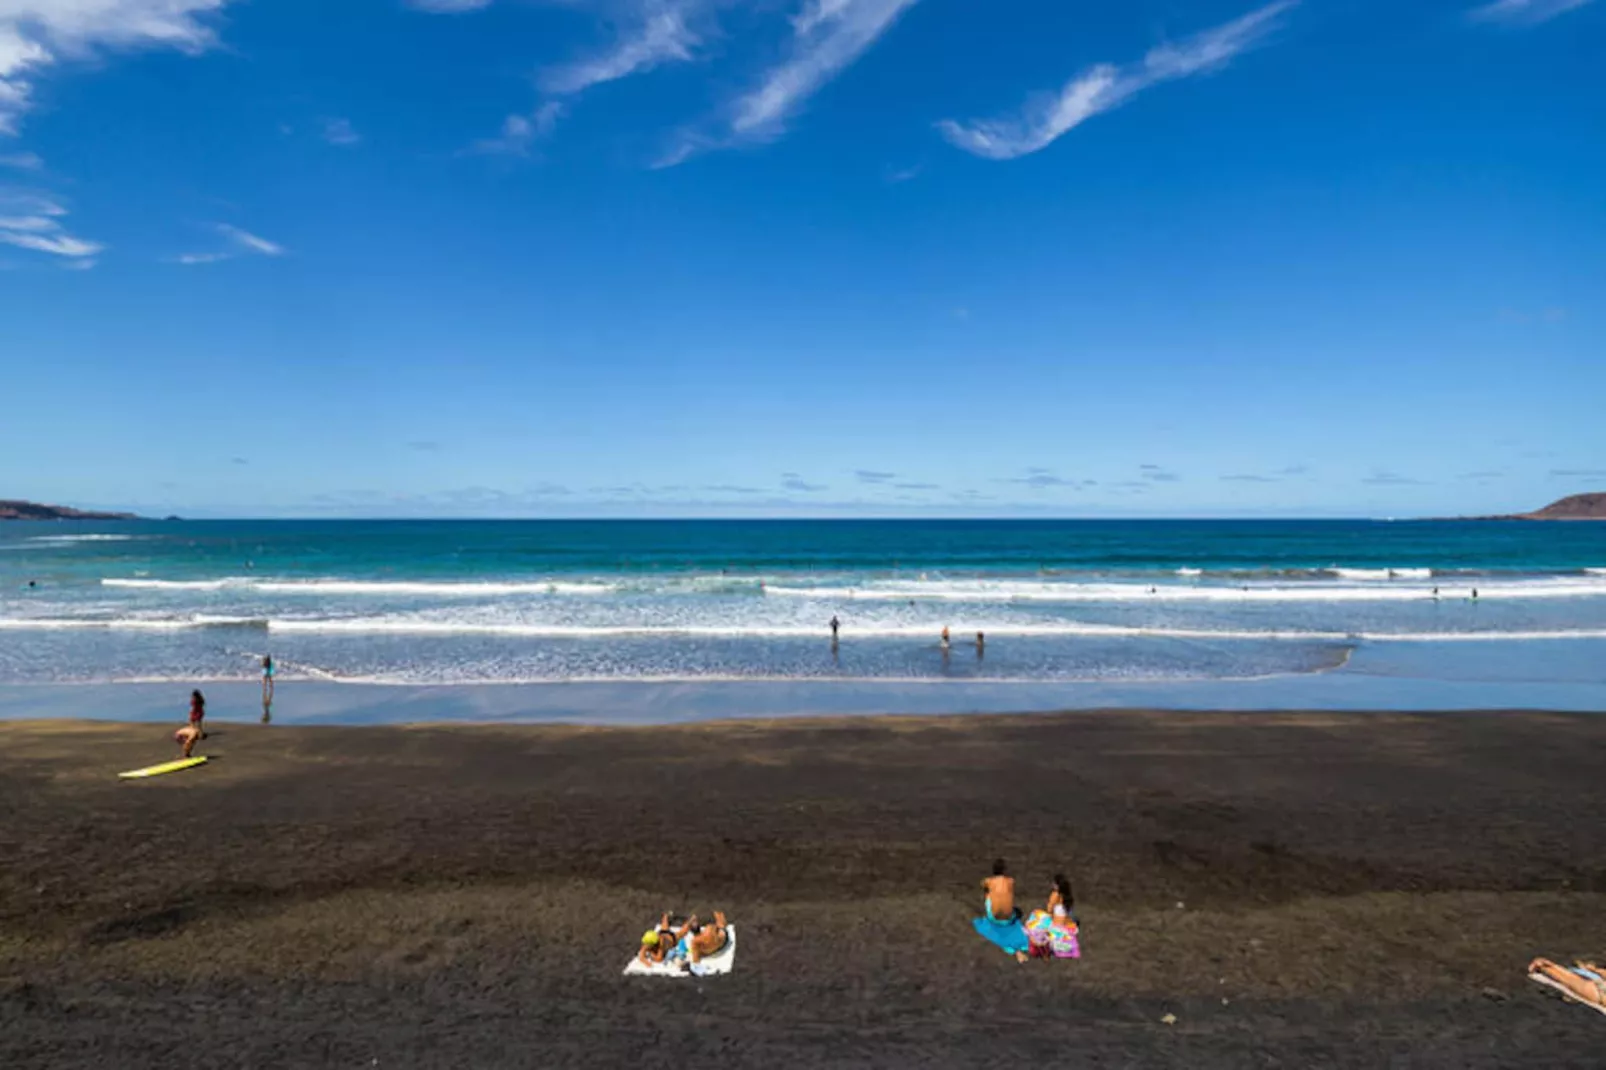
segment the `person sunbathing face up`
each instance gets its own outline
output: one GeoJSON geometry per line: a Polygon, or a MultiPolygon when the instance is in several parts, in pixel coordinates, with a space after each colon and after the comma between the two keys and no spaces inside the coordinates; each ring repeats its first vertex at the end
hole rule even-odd
{"type": "Polygon", "coordinates": [[[728,942],[727,924],[726,917],[722,912],[716,910],[713,924],[702,926],[694,930],[689,946],[691,962],[695,963],[704,958],[717,954],[724,949],[728,942]]]}

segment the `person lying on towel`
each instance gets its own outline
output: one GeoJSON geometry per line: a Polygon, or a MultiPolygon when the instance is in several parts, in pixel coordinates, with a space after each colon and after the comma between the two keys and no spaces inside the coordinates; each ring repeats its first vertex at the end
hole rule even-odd
{"type": "MultiPolygon", "coordinates": [[[[1543,957],[1532,960],[1529,966],[1528,973],[1540,973],[1565,989],[1578,1000],[1593,1006],[1606,1008],[1606,983],[1583,975],[1579,971],[1562,967],[1543,957]]],[[[1591,963],[1579,963],[1580,968],[1597,978],[1606,977],[1597,966],[1591,963]]]]}
{"type": "MultiPolygon", "coordinates": [[[[726,915],[720,911],[715,911],[713,924],[701,924],[696,915],[692,915],[680,928],[670,931],[673,943],[665,956],[670,961],[687,960],[693,965],[722,952],[729,943],[726,915]]],[[[663,926],[667,926],[669,916],[665,914],[663,926]]]]}
{"type": "Polygon", "coordinates": [[[975,919],[974,926],[981,935],[1015,957],[1018,962],[1025,962],[1030,944],[1018,909],[1015,904],[1015,881],[1007,872],[1007,865],[1002,858],[993,863],[993,875],[981,882],[986,894],[984,900],[984,917],[975,919]]]}
{"type": "Polygon", "coordinates": [[[672,927],[669,913],[665,912],[656,927],[643,935],[638,958],[645,965],[663,964],[679,939],[676,930],[672,927]]]}

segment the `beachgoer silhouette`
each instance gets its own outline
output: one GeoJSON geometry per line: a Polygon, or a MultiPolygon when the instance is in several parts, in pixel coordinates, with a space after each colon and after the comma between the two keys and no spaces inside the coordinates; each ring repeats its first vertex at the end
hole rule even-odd
{"type": "Polygon", "coordinates": [[[950,645],[950,632],[949,627],[945,625],[942,630],[941,635],[941,644],[944,650],[948,649],[950,645]]]}
{"type": "Polygon", "coordinates": [[[1475,587],[1471,592],[1471,598],[1474,602],[1479,598],[1478,591],[1475,587]]]}
{"type": "Polygon", "coordinates": [[[984,657],[985,643],[985,637],[983,632],[979,631],[976,634],[976,648],[978,660],[980,660],[984,657]]]}
{"type": "Polygon", "coordinates": [[[261,665],[262,677],[262,704],[263,710],[262,723],[269,724],[275,685],[275,666],[271,655],[264,655],[261,665]]]}
{"type": "Polygon", "coordinates": [[[837,641],[840,624],[839,620],[834,614],[829,624],[832,635],[833,644],[837,641]]]}

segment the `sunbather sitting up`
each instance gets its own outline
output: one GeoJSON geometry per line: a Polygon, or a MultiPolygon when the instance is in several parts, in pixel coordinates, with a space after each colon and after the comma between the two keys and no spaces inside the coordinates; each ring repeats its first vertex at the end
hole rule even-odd
{"type": "Polygon", "coordinates": [[[1055,874],[1045,909],[1034,910],[1025,923],[1035,957],[1079,958],[1078,924],[1074,911],[1074,899],[1069,881],[1062,874],[1055,874]]]}
{"type": "MultiPolygon", "coordinates": [[[[1015,904],[1015,879],[1008,875],[1005,860],[999,859],[993,863],[993,875],[981,882],[985,890],[984,907],[987,921],[997,926],[1013,923],[1018,927],[1020,920],[1020,912],[1015,904]]],[[[1025,962],[1027,958],[1023,928],[1018,948],[1013,941],[1007,948],[1019,962],[1025,962]]]]}

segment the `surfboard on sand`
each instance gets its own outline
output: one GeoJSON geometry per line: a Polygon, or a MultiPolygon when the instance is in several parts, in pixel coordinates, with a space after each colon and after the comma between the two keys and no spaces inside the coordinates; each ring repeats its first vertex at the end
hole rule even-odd
{"type": "Polygon", "coordinates": [[[209,758],[202,756],[198,756],[125,772],[118,774],[119,778],[126,779],[145,778],[188,769],[207,762],[209,758]]]}

